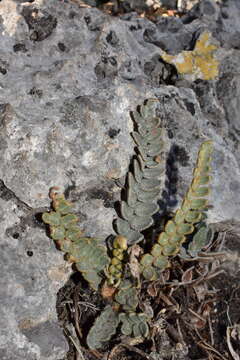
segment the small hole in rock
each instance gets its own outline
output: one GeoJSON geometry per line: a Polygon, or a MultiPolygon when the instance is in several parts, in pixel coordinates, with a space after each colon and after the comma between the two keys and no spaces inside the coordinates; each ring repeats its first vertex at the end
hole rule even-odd
{"type": "Polygon", "coordinates": [[[35,220],[39,223],[42,223],[42,213],[36,213],[34,216],[35,220]]]}
{"type": "Polygon", "coordinates": [[[31,257],[33,256],[33,251],[28,250],[27,253],[28,256],[31,257]]]}
{"type": "Polygon", "coordinates": [[[63,52],[66,50],[66,47],[64,43],[60,42],[59,41],[58,46],[59,50],[63,52]]]}
{"type": "Polygon", "coordinates": [[[19,232],[18,234],[17,232],[12,235],[12,236],[14,239],[18,239],[19,237],[19,232]]]}

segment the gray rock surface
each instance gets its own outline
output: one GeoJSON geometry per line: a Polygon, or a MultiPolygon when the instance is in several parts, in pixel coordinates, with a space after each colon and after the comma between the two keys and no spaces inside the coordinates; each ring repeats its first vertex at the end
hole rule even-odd
{"type": "MultiPolygon", "coordinates": [[[[112,17],[95,8],[85,8],[78,6],[78,1],[37,0],[33,2],[2,0],[0,4],[0,39],[1,43],[0,64],[0,183],[1,271],[0,359],[5,360],[61,360],[67,350],[67,343],[57,322],[56,307],[56,294],[66,281],[71,270],[46,234],[45,229],[39,220],[39,214],[49,206],[48,192],[50,187],[56,185],[65,190],[76,204],[76,210],[87,235],[97,235],[103,239],[112,233],[112,220],[116,215],[113,204],[119,198],[120,190],[115,181],[125,175],[133,150],[133,142],[129,134],[133,127],[129,112],[151,96],[159,99],[159,112],[167,130],[166,155],[172,148],[178,172],[176,200],[180,201],[189,183],[199,144],[207,138],[212,138],[215,146],[213,169],[212,208],[209,212],[209,222],[218,222],[233,219],[238,223],[240,210],[240,117],[240,104],[239,100],[240,84],[239,51],[240,11],[239,0],[231,0],[218,6],[215,1],[204,0],[182,19],[172,18],[161,18],[155,23],[134,13],[130,13],[119,17],[112,17]],[[159,54],[161,49],[174,54],[183,50],[191,50],[199,33],[205,29],[210,30],[222,46],[219,52],[220,70],[219,77],[211,81],[197,80],[193,83],[177,77],[174,67],[161,61],[159,54]]],[[[169,201],[169,210],[174,208],[169,201]]]]}

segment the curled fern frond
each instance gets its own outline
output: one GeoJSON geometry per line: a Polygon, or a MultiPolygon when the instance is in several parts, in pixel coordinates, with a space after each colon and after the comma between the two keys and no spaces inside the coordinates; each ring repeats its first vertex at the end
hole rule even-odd
{"type": "Polygon", "coordinates": [[[142,231],[150,227],[153,223],[152,215],[158,211],[157,199],[160,191],[161,182],[160,178],[164,171],[161,161],[161,154],[163,147],[161,121],[156,115],[155,102],[157,101],[149,99],[146,104],[141,106],[139,111],[133,112],[133,117],[137,127],[137,131],[133,131],[132,135],[137,147],[137,153],[136,157],[133,161],[133,171],[128,173],[127,196],[127,200],[121,202],[121,214],[122,218],[117,219],[116,223],[117,233],[127,237],[129,245],[137,243],[143,239],[142,231]]]}
{"type": "Polygon", "coordinates": [[[195,224],[199,223],[203,218],[204,211],[206,210],[208,203],[206,197],[209,193],[209,183],[211,179],[209,174],[211,170],[210,164],[211,162],[211,155],[213,150],[212,141],[205,141],[200,148],[196,165],[193,174],[193,179],[180,208],[176,212],[173,218],[166,223],[164,230],[157,238],[157,242],[153,247],[150,253],[142,256],[141,263],[143,276],[149,280],[153,280],[157,278],[158,274],[158,270],[162,270],[169,266],[168,257],[176,255],[179,252],[181,244],[186,241],[186,236],[192,233],[195,229],[195,224]]]}
{"type": "Polygon", "coordinates": [[[119,235],[114,239],[113,244],[113,246],[111,262],[105,273],[108,279],[108,285],[116,287],[119,285],[123,274],[123,262],[125,253],[128,247],[127,246],[127,239],[123,236],[119,235]]]}

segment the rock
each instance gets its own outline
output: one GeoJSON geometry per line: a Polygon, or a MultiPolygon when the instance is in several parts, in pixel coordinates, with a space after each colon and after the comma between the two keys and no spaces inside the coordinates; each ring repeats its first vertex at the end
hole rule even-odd
{"type": "Polygon", "coordinates": [[[207,138],[213,139],[215,146],[213,165],[212,208],[209,212],[209,222],[217,222],[232,219],[237,222],[240,209],[239,189],[240,185],[239,119],[239,75],[238,24],[239,2],[232,0],[221,5],[206,0],[182,19],[172,18],[161,18],[155,23],[132,12],[120,17],[112,17],[96,8],[78,7],[78,1],[37,0],[33,2],[17,2],[13,0],[1,0],[0,5],[1,25],[0,87],[0,149],[1,161],[0,166],[1,270],[1,312],[0,357],[4,360],[32,359],[47,360],[58,360],[64,357],[68,347],[58,323],[56,311],[56,294],[67,280],[71,271],[47,235],[39,215],[49,208],[48,190],[54,185],[59,186],[75,204],[76,211],[87,236],[97,236],[104,240],[112,231],[112,220],[116,217],[114,202],[120,198],[120,190],[115,181],[125,176],[133,151],[133,142],[130,135],[133,125],[129,112],[133,110],[147,98],[159,98],[158,110],[168,134],[165,151],[169,169],[175,168],[175,175],[169,178],[173,184],[165,191],[168,196],[167,210],[175,210],[181,200],[191,179],[192,171],[200,143],[207,138]],[[160,57],[164,50],[173,55],[186,51],[192,51],[199,36],[206,29],[220,42],[220,50],[216,56],[219,63],[219,74],[211,80],[182,78],[174,65],[169,64],[160,57]]]}
{"type": "Polygon", "coordinates": [[[24,358],[29,359],[60,359],[66,353],[68,346],[58,323],[56,313],[56,295],[58,290],[68,278],[70,269],[63,264],[62,257],[56,250],[54,244],[47,240],[44,229],[40,229],[31,210],[23,203],[1,183],[1,198],[0,202],[1,228],[4,232],[1,238],[1,254],[0,265],[5,278],[1,277],[0,299],[1,303],[0,331],[0,353],[3,360],[24,358]]]}
{"type": "Polygon", "coordinates": [[[163,17],[158,20],[155,26],[147,29],[144,33],[144,40],[153,44],[168,52],[174,53],[175,54],[181,51],[187,47],[190,43],[192,38],[192,34],[184,28],[182,21],[178,18],[172,17],[163,17]]]}
{"type": "Polygon", "coordinates": [[[183,51],[176,55],[170,55],[165,52],[162,52],[161,56],[163,60],[173,65],[177,68],[179,75],[188,80],[193,81],[197,79],[210,80],[214,79],[218,76],[219,70],[219,62],[217,59],[215,54],[218,48],[218,44],[215,43],[211,36],[211,33],[205,30],[199,37],[196,42],[194,49],[190,51],[183,51]]]}

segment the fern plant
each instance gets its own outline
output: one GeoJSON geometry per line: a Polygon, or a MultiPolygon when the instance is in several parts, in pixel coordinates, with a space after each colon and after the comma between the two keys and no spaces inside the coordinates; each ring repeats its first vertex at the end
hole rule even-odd
{"type": "Polygon", "coordinates": [[[139,303],[139,296],[142,290],[140,280],[140,286],[136,286],[135,281],[128,266],[130,253],[134,246],[139,243],[142,247],[142,257],[137,260],[140,274],[143,280],[152,281],[158,279],[161,271],[171,266],[171,257],[176,256],[180,252],[186,257],[195,256],[204,244],[208,231],[204,223],[208,203],[207,196],[209,192],[211,155],[213,150],[212,141],[204,141],[200,148],[191,184],[179,208],[171,219],[167,221],[163,230],[157,237],[150,251],[144,253],[144,248],[149,238],[144,238],[143,231],[150,228],[153,224],[153,216],[158,210],[157,200],[161,189],[161,177],[164,173],[164,165],[162,161],[163,143],[162,139],[163,129],[160,119],[156,115],[156,100],[150,99],[132,114],[135,124],[135,129],[132,134],[136,147],[136,154],[133,160],[133,170],[128,172],[127,193],[126,200],[121,202],[121,216],[115,221],[117,235],[113,241],[112,248],[109,252],[101,239],[85,237],[77,224],[79,219],[73,212],[73,204],[66,200],[63,194],[58,193],[57,188],[53,188],[49,193],[52,200],[52,210],[43,214],[42,219],[50,227],[50,235],[60,249],[67,254],[69,260],[75,263],[77,268],[94,291],[101,291],[107,303],[106,307],[94,323],[87,336],[87,343],[90,349],[98,349],[116,333],[119,324],[122,335],[143,338],[149,336],[149,329],[151,325],[151,317],[140,310],[139,303]],[[192,243],[188,247],[188,255],[181,245],[195,232],[192,243]]]}

